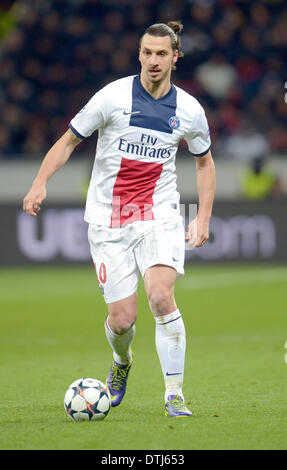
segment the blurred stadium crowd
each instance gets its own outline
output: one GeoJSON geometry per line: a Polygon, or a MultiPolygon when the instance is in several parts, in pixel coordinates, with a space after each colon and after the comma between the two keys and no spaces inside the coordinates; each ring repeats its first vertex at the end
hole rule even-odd
{"type": "MultiPolygon", "coordinates": [[[[183,22],[182,46],[184,54],[173,76],[173,82],[195,96],[205,108],[210,125],[215,158],[230,156],[249,159],[269,152],[283,155],[287,150],[287,105],[284,100],[287,63],[286,58],[287,32],[287,6],[285,0],[246,1],[220,0],[38,0],[1,0],[0,7],[0,158],[5,159],[27,154],[42,158],[43,154],[66,129],[70,120],[95,92],[105,84],[120,77],[138,73],[138,39],[149,24],[177,19],[183,22]]],[[[81,146],[82,153],[95,149],[94,140],[88,139],[81,146]]]]}

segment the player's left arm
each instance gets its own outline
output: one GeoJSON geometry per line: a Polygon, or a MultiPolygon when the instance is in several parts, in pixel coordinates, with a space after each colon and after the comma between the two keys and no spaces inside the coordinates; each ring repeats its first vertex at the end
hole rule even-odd
{"type": "Polygon", "coordinates": [[[215,166],[210,150],[203,156],[199,157],[195,157],[196,163],[196,175],[198,196],[199,204],[197,216],[188,226],[188,234],[187,238],[189,241],[190,248],[203,246],[209,238],[209,228],[215,192],[215,166]]]}

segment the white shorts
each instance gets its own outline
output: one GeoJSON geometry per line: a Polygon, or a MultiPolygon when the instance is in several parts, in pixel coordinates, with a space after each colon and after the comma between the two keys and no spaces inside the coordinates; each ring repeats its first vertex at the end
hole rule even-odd
{"type": "Polygon", "coordinates": [[[96,270],[100,288],[106,303],[111,303],[130,296],[137,291],[139,271],[143,278],[148,268],[157,264],[161,264],[173,267],[177,272],[178,277],[184,274],[185,232],[181,216],[175,219],[162,221],[155,220],[134,222],[120,228],[111,228],[106,226],[89,224],[88,235],[91,253],[96,270]]]}

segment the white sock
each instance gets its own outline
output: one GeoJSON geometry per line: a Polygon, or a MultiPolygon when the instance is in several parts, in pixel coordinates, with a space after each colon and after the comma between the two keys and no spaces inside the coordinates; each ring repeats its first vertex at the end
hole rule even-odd
{"type": "Polygon", "coordinates": [[[156,324],[155,335],[156,347],[159,358],[160,361],[165,384],[165,394],[164,398],[166,403],[169,395],[179,395],[183,398],[182,388],[183,384],[186,343],[184,322],[178,309],[170,314],[162,316],[154,317],[156,324]]]}
{"type": "Polygon", "coordinates": [[[131,354],[131,343],[135,333],[135,325],[134,325],[122,335],[115,334],[111,329],[108,320],[107,316],[105,323],[105,330],[108,341],[113,350],[113,358],[118,364],[125,365],[131,362],[132,355],[131,354]]]}

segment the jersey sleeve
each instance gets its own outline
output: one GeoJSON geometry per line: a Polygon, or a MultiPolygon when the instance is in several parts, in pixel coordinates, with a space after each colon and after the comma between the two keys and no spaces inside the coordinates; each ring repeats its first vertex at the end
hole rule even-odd
{"type": "Polygon", "coordinates": [[[76,136],[82,139],[88,137],[96,130],[100,128],[104,127],[108,119],[108,101],[106,96],[105,89],[102,89],[94,95],[88,102],[75,116],[71,121],[69,125],[70,128],[76,136]]]}
{"type": "Polygon", "coordinates": [[[209,151],[211,146],[210,133],[208,123],[203,109],[200,105],[200,108],[192,125],[192,129],[183,137],[187,143],[189,150],[194,157],[200,157],[204,155],[209,151]]]}

